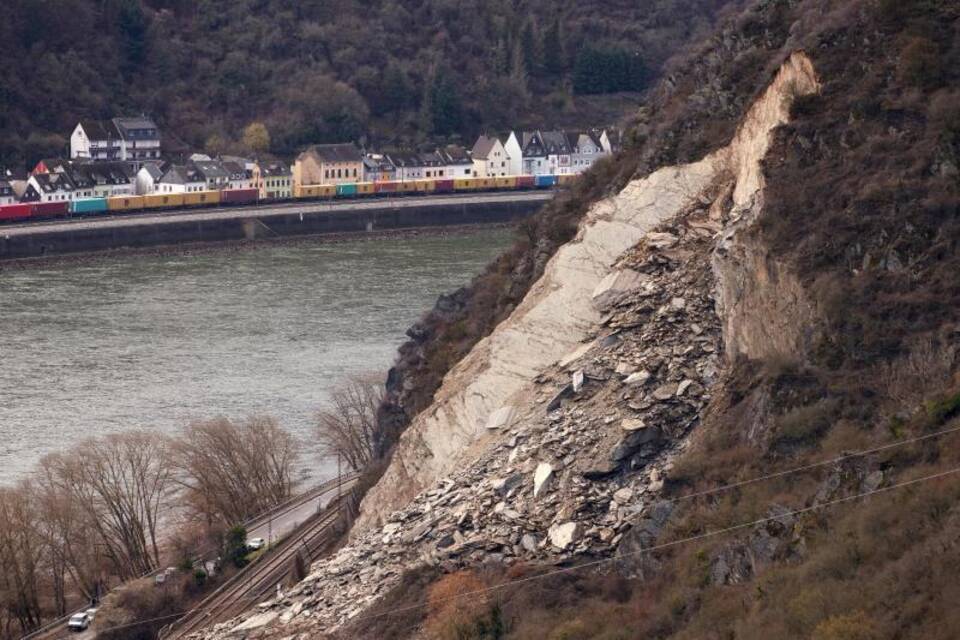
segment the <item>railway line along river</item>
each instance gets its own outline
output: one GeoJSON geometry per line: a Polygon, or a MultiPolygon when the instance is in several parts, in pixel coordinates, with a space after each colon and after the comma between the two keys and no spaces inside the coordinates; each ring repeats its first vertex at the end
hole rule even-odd
{"type": "Polygon", "coordinates": [[[304,461],[315,477],[327,475],[332,471],[309,444],[314,412],[323,405],[333,388],[349,373],[385,373],[407,328],[443,293],[467,283],[512,240],[510,229],[486,227],[446,234],[426,233],[259,246],[238,251],[218,250],[193,254],[108,256],[0,271],[0,485],[8,485],[25,476],[45,453],[68,449],[87,436],[138,428],[173,432],[192,421],[223,415],[236,420],[255,414],[271,414],[304,442],[304,461]]]}

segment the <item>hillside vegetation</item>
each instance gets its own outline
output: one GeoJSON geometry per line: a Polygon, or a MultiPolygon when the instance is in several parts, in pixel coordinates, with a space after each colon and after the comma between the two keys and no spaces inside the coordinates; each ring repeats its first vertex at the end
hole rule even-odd
{"type": "MultiPolygon", "coordinates": [[[[689,162],[729,141],[742,113],[787,55],[801,48],[810,56],[823,85],[821,94],[796,101],[790,124],[779,129],[765,165],[765,207],[748,239],[793,278],[818,317],[799,349],[756,361],[733,361],[724,388],[711,405],[692,449],[681,458],[665,489],[669,499],[891,443],[903,445],[678,505],[662,530],[642,546],[695,539],[662,552],[621,558],[599,576],[588,570],[498,588],[544,569],[484,567],[444,576],[416,574],[377,608],[404,611],[404,628],[421,627],[437,638],[534,638],[550,640],[652,638],[866,640],[955,637],[957,588],[951,576],[960,564],[956,535],[960,521],[957,437],[953,432],[908,445],[907,440],[959,428],[960,384],[957,353],[960,227],[960,9],[948,0],[814,0],[756,2],[672,67],[635,120],[625,154],[593,170],[582,184],[531,222],[516,247],[467,289],[440,305],[417,326],[392,379],[392,428],[402,424],[401,409],[413,413],[430,404],[430,384],[403,391],[402,379],[435,382],[518,304],[558,244],[568,239],[589,202],[660,166],[689,162]],[[879,489],[882,494],[796,515],[789,513],[879,489]],[[701,541],[698,536],[765,517],[773,520],[701,541]],[[489,596],[450,597],[496,586],[489,596]],[[953,474],[899,488],[899,484],[939,474],[953,474]]],[[[352,629],[353,637],[382,637],[390,631],[373,619],[352,629]]]]}
{"type": "Polygon", "coordinates": [[[5,71],[0,94],[0,163],[33,161],[40,157],[63,153],[67,137],[79,118],[101,118],[143,112],[154,115],[165,130],[192,146],[214,152],[242,148],[241,130],[252,121],[263,121],[270,132],[274,154],[291,154],[304,144],[348,140],[406,143],[460,136],[470,145],[477,132],[525,126],[610,126],[635,108],[637,93],[658,75],[662,65],[681,45],[710,27],[716,11],[729,1],[657,0],[647,3],[586,1],[571,5],[553,0],[400,0],[300,2],[293,0],[65,0],[12,0],[4,4],[4,20],[0,22],[0,61],[5,71]]]}

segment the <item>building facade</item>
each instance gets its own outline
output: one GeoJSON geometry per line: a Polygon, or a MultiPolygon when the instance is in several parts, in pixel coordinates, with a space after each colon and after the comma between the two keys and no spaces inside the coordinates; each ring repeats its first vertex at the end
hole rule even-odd
{"type": "Polygon", "coordinates": [[[346,144],[325,144],[312,146],[298,156],[295,162],[293,170],[293,180],[295,188],[305,185],[330,185],[355,183],[363,180],[363,156],[357,147],[351,143],[346,144]]]}

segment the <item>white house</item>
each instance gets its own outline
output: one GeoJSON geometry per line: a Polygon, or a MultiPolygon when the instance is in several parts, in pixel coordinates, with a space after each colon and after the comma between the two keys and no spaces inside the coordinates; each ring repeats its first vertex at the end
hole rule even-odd
{"type": "Polygon", "coordinates": [[[440,178],[450,178],[454,179],[472,177],[474,168],[473,161],[468,151],[461,146],[457,145],[449,145],[437,151],[437,155],[441,158],[443,165],[440,171],[440,178]]]}
{"type": "Polygon", "coordinates": [[[130,161],[136,163],[138,169],[145,160],[159,160],[161,155],[160,131],[151,118],[143,117],[123,117],[105,121],[80,121],[71,135],[71,159],[88,159],[98,161],[130,161]]]}
{"type": "Polygon", "coordinates": [[[549,171],[552,175],[568,175],[574,173],[572,165],[572,152],[567,135],[562,131],[556,130],[554,131],[540,131],[544,148],[547,154],[547,159],[549,171]]]}
{"type": "Polygon", "coordinates": [[[510,175],[520,175],[525,174],[523,160],[523,149],[521,141],[522,133],[519,135],[512,130],[503,146],[508,157],[508,167],[510,175]]]}
{"type": "Polygon", "coordinates": [[[206,179],[191,165],[171,165],[165,172],[157,184],[156,193],[188,193],[208,190],[206,179]]]}
{"type": "Polygon", "coordinates": [[[76,177],[81,174],[92,184],[93,192],[93,197],[106,197],[134,195],[136,188],[135,178],[128,164],[120,162],[110,163],[92,163],[76,166],[71,169],[75,182],[83,182],[76,177]]]}
{"type": "Polygon", "coordinates": [[[164,174],[159,163],[151,163],[147,162],[137,173],[135,179],[135,191],[137,195],[149,195],[155,193],[158,189],[158,185],[164,174]]]}
{"type": "Polygon", "coordinates": [[[572,172],[577,174],[587,170],[598,159],[606,154],[598,137],[594,132],[567,132],[567,137],[569,141],[571,152],[571,156],[572,172]]]}
{"type": "Polygon", "coordinates": [[[471,153],[474,175],[478,177],[485,177],[506,176],[509,172],[508,162],[509,158],[503,144],[498,138],[481,135],[476,142],[471,153]]]}
{"type": "Polygon", "coordinates": [[[386,158],[389,162],[395,168],[394,179],[398,181],[407,181],[421,179],[425,177],[426,167],[420,154],[413,152],[401,151],[386,154],[386,158]]]}
{"type": "Polygon", "coordinates": [[[540,130],[534,131],[512,132],[508,140],[506,150],[511,159],[512,170],[519,175],[547,175],[551,173],[546,150],[540,130]]]}

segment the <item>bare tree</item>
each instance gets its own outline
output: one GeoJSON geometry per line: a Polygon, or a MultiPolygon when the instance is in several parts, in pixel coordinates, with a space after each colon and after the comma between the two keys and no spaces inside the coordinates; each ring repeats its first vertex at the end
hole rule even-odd
{"type": "Polygon", "coordinates": [[[291,496],[295,486],[294,475],[298,454],[296,440],[270,417],[253,417],[242,423],[235,423],[223,418],[194,424],[185,429],[181,437],[174,440],[173,449],[178,483],[184,488],[186,501],[212,525],[216,523],[232,525],[280,504],[291,496]]]}
{"type": "Polygon", "coordinates": [[[88,524],[95,530],[118,577],[128,579],[149,571],[159,566],[158,527],[172,478],[168,441],[163,437],[145,432],[128,432],[85,441],[66,454],[54,454],[46,457],[42,464],[46,474],[45,483],[48,489],[57,492],[89,515],[88,524]]]}
{"type": "Polygon", "coordinates": [[[384,389],[381,383],[374,376],[356,376],[350,378],[340,387],[334,391],[331,397],[330,407],[318,412],[315,434],[322,452],[328,456],[340,455],[353,470],[359,471],[367,467],[373,457],[377,410],[383,398],[384,389]]]}
{"type": "Polygon", "coordinates": [[[41,592],[43,545],[37,533],[38,516],[29,499],[29,489],[25,484],[14,488],[0,488],[0,600],[0,604],[9,616],[9,622],[16,621],[23,633],[39,626],[42,621],[41,592]]]}

